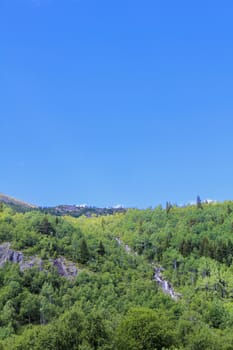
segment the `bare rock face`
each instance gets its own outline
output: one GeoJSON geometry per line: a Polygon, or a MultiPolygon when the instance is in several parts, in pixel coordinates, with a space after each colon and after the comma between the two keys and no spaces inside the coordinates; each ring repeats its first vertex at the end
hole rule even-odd
{"type": "Polygon", "coordinates": [[[7,261],[15,263],[20,263],[22,262],[24,257],[22,253],[20,252],[15,251],[11,249],[10,248],[10,243],[6,242],[8,243],[2,243],[4,244],[0,245],[0,267],[2,267],[7,261]]]}
{"type": "Polygon", "coordinates": [[[60,257],[56,259],[51,259],[51,261],[53,264],[53,266],[57,268],[59,275],[69,278],[73,278],[78,275],[77,274],[78,272],[76,267],[75,264],[69,261],[67,261],[64,257],[60,257]]]}
{"type": "MultiPolygon", "coordinates": [[[[20,252],[14,250],[10,248],[10,244],[11,243],[7,242],[0,245],[0,267],[2,267],[6,262],[10,262],[19,264],[21,272],[22,271],[33,267],[37,267],[41,272],[43,269],[43,262],[41,258],[34,256],[27,258],[20,252]]],[[[67,260],[63,257],[60,257],[56,259],[50,259],[50,261],[57,270],[59,275],[67,278],[71,278],[77,277],[78,271],[74,263],[67,260]]]]}
{"type": "Polygon", "coordinates": [[[42,259],[41,259],[38,257],[30,257],[30,258],[26,260],[22,260],[22,262],[20,264],[20,270],[23,271],[30,268],[35,267],[37,267],[41,272],[43,269],[43,263],[42,259]]]}

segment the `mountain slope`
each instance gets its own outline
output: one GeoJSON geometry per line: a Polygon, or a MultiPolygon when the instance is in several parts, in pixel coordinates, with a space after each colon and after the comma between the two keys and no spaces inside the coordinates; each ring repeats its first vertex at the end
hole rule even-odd
{"type": "Polygon", "coordinates": [[[10,247],[7,252],[10,256],[0,269],[0,349],[9,350],[37,350],[43,348],[50,350],[152,350],[157,349],[184,350],[233,350],[233,302],[233,202],[194,205],[183,207],[171,206],[165,209],[159,206],[153,209],[141,210],[130,209],[126,212],[114,215],[87,217],[58,216],[44,213],[39,210],[34,210],[22,213],[16,212],[5,205],[0,208],[0,246],[10,247]],[[53,261],[73,262],[77,268],[77,276],[71,279],[61,276],[53,261]],[[16,252],[28,262],[34,257],[43,262],[43,269],[34,265],[24,270],[20,264],[9,262],[17,260],[16,252]],[[172,298],[162,292],[166,285],[172,287],[179,298],[172,298]]]}
{"type": "Polygon", "coordinates": [[[18,207],[29,209],[34,209],[38,208],[38,206],[22,201],[18,199],[16,199],[7,195],[0,193],[0,202],[2,202],[6,204],[11,205],[18,207]]]}

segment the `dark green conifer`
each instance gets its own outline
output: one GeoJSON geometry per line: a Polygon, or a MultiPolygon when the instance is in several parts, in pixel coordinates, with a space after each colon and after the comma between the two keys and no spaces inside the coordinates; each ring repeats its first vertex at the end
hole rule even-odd
{"type": "Polygon", "coordinates": [[[105,248],[101,240],[97,249],[97,253],[102,256],[106,255],[105,254],[105,248]]]}
{"type": "Polygon", "coordinates": [[[79,261],[84,264],[89,260],[90,256],[89,250],[87,244],[86,240],[83,238],[80,243],[79,256],[79,261]]]}

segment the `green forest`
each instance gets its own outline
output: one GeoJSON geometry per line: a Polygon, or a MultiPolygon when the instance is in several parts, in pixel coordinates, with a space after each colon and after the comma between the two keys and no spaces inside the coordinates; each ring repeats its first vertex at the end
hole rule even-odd
{"type": "Polygon", "coordinates": [[[166,207],[159,206],[143,210],[129,209],[124,212],[111,215],[86,217],[58,216],[38,209],[21,211],[0,202],[0,350],[163,350],[167,349],[178,350],[233,350],[233,201],[228,201],[221,203],[202,203],[198,200],[196,204],[180,207],[167,203],[166,207]],[[174,289],[177,297],[172,299],[154,279],[155,269],[161,269],[162,278],[174,289]],[[58,270],[56,263],[61,260],[67,273],[58,270]],[[29,261],[28,266],[22,265],[22,260],[29,261]],[[68,264],[73,270],[72,274],[68,272],[68,264]]]}

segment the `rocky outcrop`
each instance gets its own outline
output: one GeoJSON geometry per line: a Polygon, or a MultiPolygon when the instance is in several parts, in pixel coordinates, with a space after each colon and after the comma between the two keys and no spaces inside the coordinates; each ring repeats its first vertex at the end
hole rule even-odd
{"type": "Polygon", "coordinates": [[[1,267],[7,262],[17,263],[20,265],[20,269],[24,270],[24,255],[20,252],[10,249],[10,243],[6,242],[8,243],[2,243],[4,244],[0,245],[0,267],[1,267]]]}
{"type": "MultiPolygon", "coordinates": [[[[0,245],[0,267],[2,267],[6,262],[10,262],[19,264],[20,270],[23,271],[29,268],[36,267],[41,271],[44,269],[43,259],[34,256],[32,257],[25,257],[23,253],[17,251],[10,248],[10,244],[11,243],[7,242],[0,245]]],[[[59,275],[68,278],[74,278],[78,273],[76,266],[73,262],[66,260],[63,256],[58,258],[49,260],[52,265],[57,269],[59,275]]]]}
{"type": "Polygon", "coordinates": [[[56,259],[50,259],[50,260],[55,268],[57,268],[58,274],[64,277],[71,278],[73,278],[78,275],[77,274],[78,272],[76,266],[73,262],[67,260],[63,257],[60,257],[56,259]]]}

